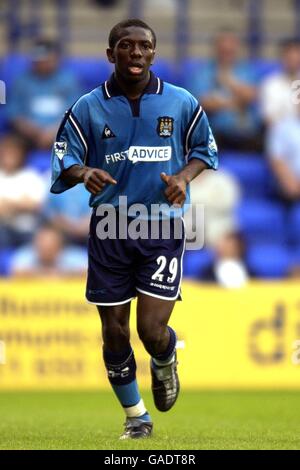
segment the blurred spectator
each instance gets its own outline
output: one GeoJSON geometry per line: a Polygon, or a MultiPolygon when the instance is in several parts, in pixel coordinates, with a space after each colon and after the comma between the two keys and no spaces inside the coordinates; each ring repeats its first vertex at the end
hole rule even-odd
{"type": "Polygon", "coordinates": [[[41,149],[49,149],[54,141],[57,131],[58,125],[62,118],[64,113],[76,100],[81,95],[76,78],[70,73],[60,67],[59,45],[53,41],[45,39],[41,39],[36,42],[32,51],[32,64],[30,70],[17,80],[13,86],[7,108],[8,117],[15,131],[24,138],[30,147],[35,147],[41,149]]]}
{"type": "Polygon", "coordinates": [[[4,248],[16,246],[29,241],[36,228],[40,210],[45,198],[46,188],[44,180],[35,170],[24,167],[25,150],[24,143],[20,138],[12,135],[5,135],[0,142],[0,246],[4,248]]]}
{"type": "Polygon", "coordinates": [[[244,242],[242,237],[238,232],[233,232],[227,234],[220,238],[215,247],[215,260],[207,269],[204,273],[202,279],[207,282],[215,282],[226,288],[239,288],[244,286],[247,282],[249,278],[249,274],[244,257],[245,251],[244,242]]]}
{"type": "Polygon", "coordinates": [[[298,115],[281,120],[270,128],[267,138],[267,151],[271,166],[277,182],[277,195],[283,202],[290,203],[300,200],[300,112],[298,115]]]}
{"type": "Polygon", "coordinates": [[[54,277],[63,275],[66,276],[81,275],[86,272],[87,264],[86,250],[76,247],[65,247],[62,234],[55,228],[49,224],[45,224],[36,232],[33,243],[16,251],[12,259],[11,268],[12,275],[19,276],[52,276],[54,277]]]}
{"type": "Polygon", "coordinates": [[[267,125],[277,122],[283,118],[294,117],[298,114],[299,105],[294,104],[292,98],[292,82],[300,79],[300,43],[299,39],[291,39],[282,42],[280,52],[281,63],[282,67],[281,70],[273,74],[264,80],[261,86],[260,95],[260,105],[262,117],[267,125]]]}
{"type": "Polygon", "coordinates": [[[240,40],[234,32],[228,30],[224,30],[217,35],[215,42],[215,58],[201,68],[200,72],[191,81],[191,91],[197,97],[210,118],[210,122],[219,147],[240,150],[247,150],[252,151],[261,150],[262,144],[259,116],[256,107],[256,100],[257,92],[255,86],[255,76],[250,64],[239,59],[241,45],[240,40]]]}
{"type": "Polygon", "coordinates": [[[78,244],[86,244],[89,231],[89,225],[91,213],[91,209],[89,206],[89,197],[90,195],[83,185],[79,184],[70,190],[58,195],[50,194],[44,208],[44,218],[50,222],[55,227],[61,231],[68,242],[78,244]]]}
{"type": "MultiPolygon", "coordinates": [[[[216,242],[224,235],[236,229],[235,211],[240,200],[240,189],[239,185],[232,175],[224,171],[220,170],[217,172],[205,172],[191,182],[191,200],[193,205],[198,204],[204,206],[204,222],[205,244],[211,247],[215,246],[216,242]]],[[[192,230],[191,226],[192,222],[192,214],[190,210],[185,217],[187,234],[188,238],[192,238],[191,236],[192,230]]]]}
{"type": "MultiPolygon", "coordinates": [[[[224,287],[233,288],[240,287],[246,283],[248,279],[248,272],[244,258],[244,243],[242,237],[237,230],[236,210],[241,198],[241,193],[239,185],[232,175],[219,169],[218,173],[212,172],[205,172],[191,182],[191,200],[193,205],[198,204],[203,205],[204,209],[204,224],[205,246],[213,250],[215,254],[213,261],[204,272],[200,278],[207,282],[215,282],[224,287]]],[[[192,222],[191,211],[185,216],[187,236],[188,240],[192,238],[192,222]]]]}

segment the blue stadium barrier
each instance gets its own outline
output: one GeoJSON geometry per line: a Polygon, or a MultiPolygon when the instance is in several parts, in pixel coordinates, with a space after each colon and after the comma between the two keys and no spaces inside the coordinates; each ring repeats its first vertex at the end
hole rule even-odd
{"type": "MultiPolygon", "coordinates": [[[[91,57],[67,57],[62,59],[62,64],[71,70],[79,79],[83,86],[84,92],[91,90],[107,79],[113,69],[112,65],[108,63],[107,58],[91,57]]],[[[172,60],[162,58],[155,61],[152,67],[153,71],[164,80],[188,88],[190,77],[199,73],[207,61],[203,59],[188,58],[176,65],[172,60]]],[[[0,78],[6,82],[9,88],[14,80],[28,68],[30,63],[30,58],[28,55],[19,53],[12,53],[4,57],[0,65],[0,78]]],[[[267,75],[279,69],[278,62],[264,59],[255,59],[252,63],[259,81],[267,75]]]]}
{"type": "MultiPolygon", "coordinates": [[[[82,85],[85,92],[89,91],[100,85],[102,83],[109,77],[113,70],[113,67],[106,58],[88,57],[67,57],[62,60],[62,66],[71,71],[77,76],[82,85]]],[[[27,70],[30,64],[30,59],[27,55],[15,53],[17,54],[11,54],[4,58],[0,65],[0,78],[6,82],[9,88],[16,78],[27,70]]],[[[157,59],[152,66],[152,70],[161,78],[172,83],[178,83],[177,70],[173,61],[166,59],[157,59]]]]}
{"type": "MultiPolygon", "coordinates": [[[[106,59],[90,57],[67,57],[62,59],[62,66],[70,70],[77,76],[79,81],[80,81],[85,92],[89,91],[100,85],[110,75],[112,68],[106,59]]],[[[28,55],[20,54],[11,54],[3,59],[0,69],[0,77],[7,83],[8,89],[16,78],[27,70],[30,64],[30,59],[28,55]]]]}
{"type": "Polygon", "coordinates": [[[242,188],[244,197],[251,198],[260,198],[267,197],[269,192],[268,182],[270,175],[270,171],[263,155],[259,154],[241,153],[243,154],[231,153],[224,153],[220,155],[220,168],[224,169],[236,177],[242,188]]]}
{"type": "Polygon", "coordinates": [[[284,243],[286,240],[286,220],[285,209],[281,204],[264,200],[251,200],[247,201],[243,201],[237,210],[237,216],[239,227],[244,236],[247,243],[266,243],[271,240],[276,243],[284,243]]]}
{"type": "Polygon", "coordinates": [[[272,244],[260,244],[251,246],[248,250],[247,255],[247,263],[251,272],[257,277],[269,279],[279,279],[287,276],[291,265],[291,253],[284,245],[271,243],[272,244]]]}
{"type": "MultiPolygon", "coordinates": [[[[205,67],[205,64],[209,61],[206,59],[192,58],[188,58],[180,63],[179,68],[179,84],[185,88],[189,89],[190,78],[198,74],[201,78],[201,68],[205,67]]],[[[269,75],[280,70],[280,65],[277,60],[273,60],[261,58],[252,59],[250,63],[253,69],[253,72],[258,82],[260,82],[269,75]]]]}
{"type": "Polygon", "coordinates": [[[214,260],[214,254],[212,250],[206,249],[202,249],[200,250],[186,251],[184,256],[183,263],[183,273],[184,277],[196,278],[199,279],[203,273],[214,260]]]}
{"type": "Polygon", "coordinates": [[[300,203],[299,203],[295,205],[295,206],[291,211],[288,217],[287,227],[289,236],[289,241],[294,244],[300,246],[300,203]]]}
{"type": "Polygon", "coordinates": [[[30,62],[29,56],[24,54],[12,53],[2,59],[0,78],[5,81],[8,91],[15,80],[28,69],[30,62]]]}
{"type": "Polygon", "coordinates": [[[8,249],[2,250],[4,249],[0,250],[0,276],[7,276],[10,274],[11,264],[11,260],[13,252],[12,250],[8,249]]]}
{"type": "Polygon", "coordinates": [[[188,58],[184,60],[179,64],[178,79],[178,81],[179,85],[185,88],[189,89],[191,77],[193,77],[201,72],[201,68],[205,64],[205,60],[196,58],[188,58]]]}

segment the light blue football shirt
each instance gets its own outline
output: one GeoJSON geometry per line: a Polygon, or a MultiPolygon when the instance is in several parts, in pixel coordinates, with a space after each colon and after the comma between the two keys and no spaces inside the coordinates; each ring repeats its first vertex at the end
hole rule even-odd
{"type": "MultiPolygon", "coordinates": [[[[106,185],[101,193],[90,196],[90,206],[95,207],[106,202],[118,208],[120,196],[126,196],[128,205],[142,203],[150,210],[151,204],[169,204],[164,194],[166,187],[160,176],[163,171],[169,176],[178,173],[191,159],[196,158],[204,161],[208,168],[217,169],[218,163],[217,147],[205,113],[195,98],[186,90],[162,81],[151,72],[151,78],[141,97],[133,101],[124,96],[113,75],[104,84],[80,98],[66,114],[61,124],[52,153],[52,183],[51,192],[58,193],[68,190],[69,186],[61,177],[62,171],[74,165],[85,165],[105,170],[117,181],[116,185],[106,185]]],[[[186,203],[189,203],[190,196],[188,188],[186,203]]]]}

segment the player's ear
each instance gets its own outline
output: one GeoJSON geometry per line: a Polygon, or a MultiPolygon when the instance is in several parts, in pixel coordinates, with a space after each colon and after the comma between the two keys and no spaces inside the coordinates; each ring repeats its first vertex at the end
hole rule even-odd
{"type": "Polygon", "coordinates": [[[156,53],[155,49],[152,54],[151,65],[153,65],[155,57],[155,51],[156,53]]]}
{"type": "Polygon", "coordinates": [[[113,53],[113,49],[109,48],[107,48],[106,52],[108,60],[111,63],[115,63],[115,58],[113,53]]]}

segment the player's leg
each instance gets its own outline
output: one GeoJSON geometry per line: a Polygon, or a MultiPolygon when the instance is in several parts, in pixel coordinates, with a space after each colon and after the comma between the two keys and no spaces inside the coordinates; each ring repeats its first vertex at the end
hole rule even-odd
{"type": "Polygon", "coordinates": [[[176,348],[176,333],[168,324],[175,302],[140,293],[138,294],[137,314],[137,328],[139,336],[151,358],[152,390],[156,407],[161,411],[168,411],[174,404],[178,396],[180,387],[177,371],[176,348]]]}
{"type": "Polygon", "coordinates": [[[136,270],[136,288],[138,293],[137,324],[139,335],[146,349],[151,356],[152,389],[156,406],[161,411],[167,411],[175,404],[179,391],[179,383],[177,371],[176,348],[176,332],[167,325],[175,303],[180,296],[180,287],[182,276],[182,260],[185,246],[184,225],[181,219],[169,220],[169,232],[165,231],[166,237],[163,232],[168,221],[160,222],[159,231],[160,235],[158,239],[153,238],[139,244],[140,262],[136,270]]]}
{"type": "Polygon", "coordinates": [[[112,306],[98,306],[98,309],[102,324],[103,350],[103,358],[108,374],[108,378],[117,397],[125,412],[127,418],[125,432],[121,438],[137,438],[148,437],[152,431],[152,424],[150,416],[146,409],[140,394],[136,378],[136,364],[133,351],[130,344],[129,315],[130,317],[130,301],[124,304],[112,306]]]}
{"type": "Polygon", "coordinates": [[[126,422],[132,425],[124,437],[146,437],[151,434],[152,426],[150,418],[141,399],[136,380],[136,365],[133,352],[130,343],[129,326],[130,304],[136,293],[132,271],[132,255],[126,244],[126,240],[111,238],[100,239],[97,227],[103,216],[98,217],[94,211],[91,220],[88,249],[89,257],[89,264],[86,295],[88,301],[96,305],[99,311],[102,324],[103,345],[103,357],[108,374],[108,378],[119,401],[123,407],[127,418],[126,422]],[[140,426],[135,426],[137,419],[140,426]]]}

